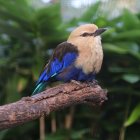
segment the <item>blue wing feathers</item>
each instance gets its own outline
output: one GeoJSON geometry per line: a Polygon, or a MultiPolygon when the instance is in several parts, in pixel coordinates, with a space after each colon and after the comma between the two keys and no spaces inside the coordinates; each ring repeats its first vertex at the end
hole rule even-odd
{"type": "Polygon", "coordinates": [[[76,53],[67,53],[66,56],[65,54],[62,60],[63,61],[59,61],[57,58],[52,62],[50,67],[51,67],[49,72],[47,73],[48,77],[49,78],[55,76],[60,73],[67,67],[73,63],[76,58],[77,54],[76,56],[76,53]]]}
{"type": "Polygon", "coordinates": [[[75,53],[67,53],[62,60],[63,62],[63,69],[67,67],[72,64],[75,60],[77,56],[77,54],[75,53]]]}
{"type": "Polygon", "coordinates": [[[56,58],[52,61],[50,62],[51,64],[49,65],[50,67],[48,71],[48,67],[44,69],[44,70],[41,74],[36,84],[36,87],[33,93],[34,94],[35,94],[41,91],[42,87],[44,87],[44,82],[46,83],[50,79],[56,76],[60,73],[66,68],[72,64],[75,60],[77,56],[77,54],[73,52],[71,53],[66,53],[63,57],[61,61],[58,60],[58,58],[56,58]]]}
{"type": "Polygon", "coordinates": [[[41,74],[36,84],[37,85],[42,81],[45,79],[46,75],[46,68],[41,74]]]}
{"type": "Polygon", "coordinates": [[[77,47],[72,44],[67,42],[62,42],[64,43],[59,44],[56,48],[48,64],[43,71],[40,76],[36,84],[36,87],[33,93],[33,94],[37,94],[37,93],[41,92],[48,83],[49,82],[53,81],[58,80],[57,76],[62,73],[64,73],[64,70],[72,64],[75,60],[77,56],[78,52],[77,47]]]}
{"type": "Polygon", "coordinates": [[[40,76],[38,81],[37,84],[41,82],[46,82],[44,81],[50,80],[48,79],[55,76],[59,73],[63,71],[61,70],[63,70],[67,67],[73,63],[77,56],[77,54],[75,53],[68,53],[63,57],[62,61],[60,61],[56,58],[52,61],[48,72],[47,69],[47,68],[44,70],[40,76]]]}

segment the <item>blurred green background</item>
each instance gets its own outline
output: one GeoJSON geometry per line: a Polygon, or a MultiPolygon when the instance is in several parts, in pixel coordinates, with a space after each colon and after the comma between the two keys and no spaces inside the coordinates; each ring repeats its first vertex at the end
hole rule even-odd
{"type": "MultiPolygon", "coordinates": [[[[2,105],[20,100],[24,96],[30,96],[33,90],[36,81],[44,65],[48,60],[54,48],[61,42],[66,40],[70,32],[73,29],[78,26],[85,23],[94,23],[101,27],[107,27],[108,31],[102,36],[103,47],[104,51],[104,60],[101,72],[98,74],[97,79],[102,87],[108,89],[108,101],[98,108],[94,108],[86,105],[79,105],[62,110],[52,114],[46,118],[46,140],[140,140],[140,2],[137,0],[104,0],[100,1],[94,0],[45,0],[0,0],[0,105],[2,105]]],[[[37,120],[14,128],[6,130],[0,132],[0,140],[39,140],[39,121],[37,120]]]]}

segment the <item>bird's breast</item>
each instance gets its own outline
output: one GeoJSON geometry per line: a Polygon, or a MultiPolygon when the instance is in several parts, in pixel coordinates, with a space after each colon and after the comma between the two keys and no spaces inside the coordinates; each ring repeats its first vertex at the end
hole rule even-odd
{"type": "Polygon", "coordinates": [[[101,43],[100,37],[98,38],[97,36],[97,38],[93,40],[92,38],[90,41],[90,39],[84,44],[81,45],[83,46],[78,47],[79,54],[75,62],[75,66],[78,68],[82,68],[83,72],[87,74],[94,72],[97,73],[100,71],[102,63],[103,57],[103,53],[101,43]]]}

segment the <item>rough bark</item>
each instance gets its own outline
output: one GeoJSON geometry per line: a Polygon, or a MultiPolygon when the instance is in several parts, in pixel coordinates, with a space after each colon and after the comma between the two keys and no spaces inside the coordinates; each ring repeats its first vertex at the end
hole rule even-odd
{"type": "Polygon", "coordinates": [[[94,85],[83,83],[75,83],[71,82],[71,83],[62,84],[52,88],[48,89],[47,89],[39,94],[35,95],[31,97],[25,97],[18,101],[14,103],[9,104],[2,106],[0,106],[0,130],[1,130],[17,126],[26,122],[37,119],[43,115],[48,115],[52,112],[63,108],[77,104],[85,103],[99,106],[100,105],[106,100],[107,100],[107,94],[106,90],[103,90],[98,84],[94,85]]]}

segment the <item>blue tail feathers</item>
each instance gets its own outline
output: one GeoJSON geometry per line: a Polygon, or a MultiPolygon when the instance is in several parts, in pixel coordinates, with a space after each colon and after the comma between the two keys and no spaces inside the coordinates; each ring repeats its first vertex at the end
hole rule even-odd
{"type": "Polygon", "coordinates": [[[45,88],[47,84],[47,82],[42,82],[38,84],[34,90],[32,94],[32,96],[39,93],[40,92],[42,92],[45,88]]]}

